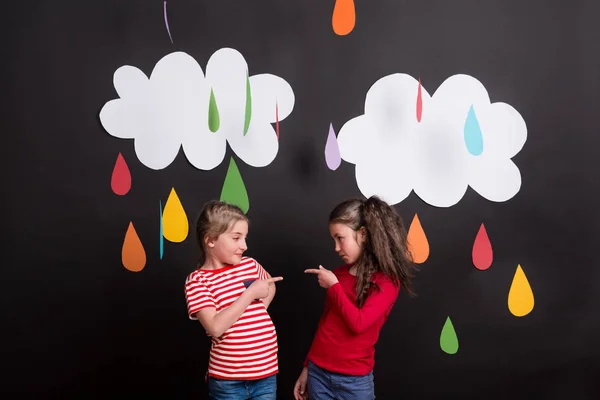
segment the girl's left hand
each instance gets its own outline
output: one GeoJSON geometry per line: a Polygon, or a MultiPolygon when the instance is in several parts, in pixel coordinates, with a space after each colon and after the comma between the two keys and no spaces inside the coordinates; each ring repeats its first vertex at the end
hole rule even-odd
{"type": "Polygon", "coordinates": [[[339,282],[337,277],[333,272],[326,269],[320,265],[318,269],[308,269],[304,271],[305,273],[314,274],[318,275],[318,281],[320,286],[327,289],[335,284],[339,282]]]}

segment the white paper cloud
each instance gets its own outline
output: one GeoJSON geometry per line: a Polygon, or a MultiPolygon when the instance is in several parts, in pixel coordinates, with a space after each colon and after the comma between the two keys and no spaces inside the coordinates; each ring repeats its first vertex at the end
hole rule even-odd
{"type": "Polygon", "coordinates": [[[526,140],[527,131],[525,122],[514,108],[504,103],[491,103],[486,89],[479,81],[469,75],[455,75],[445,80],[432,96],[422,87],[422,120],[417,122],[416,111],[418,81],[406,74],[391,74],[376,81],[366,95],[364,114],[346,122],[339,131],[338,139],[341,156],[345,161],[355,164],[357,185],[364,196],[379,195],[391,204],[397,204],[406,198],[413,190],[424,201],[437,207],[449,207],[459,202],[469,185],[482,196],[490,201],[501,202],[510,199],[519,191],[521,184],[520,171],[511,159],[521,150],[526,140]],[[472,105],[479,125],[484,146],[480,155],[473,155],[467,148],[465,140],[465,121],[472,105]]]}
{"type": "Polygon", "coordinates": [[[114,75],[114,86],[120,98],[106,102],[100,113],[100,121],[110,135],[125,139],[134,139],[135,152],[142,163],[153,170],[163,169],[173,162],[181,146],[190,163],[198,169],[211,170],[223,161],[228,141],[233,150],[243,161],[252,166],[263,167],[272,162],[278,151],[278,139],[272,124],[276,122],[276,105],[279,122],[283,120],[293,111],[295,97],[291,86],[282,78],[269,74],[260,74],[249,77],[251,92],[251,120],[244,136],[248,66],[243,56],[234,49],[224,48],[215,52],[208,61],[205,75],[199,64],[188,53],[174,52],[161,59],[156,65],[149,79],[140,69],[130,66],[119,67],[114,75]],[[219,129],[215,132],[210,131],[208,120],[211,88],[214,94],[220,119],[219,129]]]}

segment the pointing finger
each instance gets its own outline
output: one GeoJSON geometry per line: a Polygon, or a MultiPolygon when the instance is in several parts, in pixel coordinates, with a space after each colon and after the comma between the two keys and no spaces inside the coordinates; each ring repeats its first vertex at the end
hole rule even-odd
{"type": "Polygon", "coordinates": [[[269,283],[272,283],[283,280],[283,277],[272,277],[274,278],[267,279],[265,280],[269,283]]]}
{"type": "Polygon", "coordinates": [[[303,272],[311,274],[319,274],[320,272],[320,270],[316,269],[307,269],[303,272]]]}

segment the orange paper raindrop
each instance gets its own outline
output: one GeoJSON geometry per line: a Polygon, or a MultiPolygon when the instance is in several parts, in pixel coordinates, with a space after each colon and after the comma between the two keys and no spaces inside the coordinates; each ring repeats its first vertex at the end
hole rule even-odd
{"type": "Polygon", "coordinates": [[[336,0],[333,12],[332,19],[332,23],[333,29],[336,34],[341,36],[349,34],[353,30],[355,23],[356,18],[354,0],[336,0]]]}
{"type": "Polygon", "coordinates": [[[417,214],[415,214],[410,226],[407,239],[409,248],[411,252],[414,262],[419,264],[425,262],[429,255],[429,245],[428,241],[417,214]]]}
{"type": "Polygon", "coordinates": [[[534,304],[534,296],[531,287],[523,270],[518,264],[510,289],[508,296],[508,308],[513,315],[520,317],[527,315],[533,310],[534,304]]]}
{"type": "Polygon", "coordinates": [[[122,248],[122,263],[125,268],[133,272],[139,272],[145,267],[146,261],[146,253],[132,222],[130,222],[125,236],[122,248]]]}

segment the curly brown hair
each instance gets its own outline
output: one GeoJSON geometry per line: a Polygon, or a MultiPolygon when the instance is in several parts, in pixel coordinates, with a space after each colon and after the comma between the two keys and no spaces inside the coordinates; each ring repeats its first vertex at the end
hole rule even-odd
{"type": "Polygon", "coordinates": [[[412,280],[417,270],[407,245],[407,233],[402,219],[391,206],[375,195],[365,200],[359,199],[347,200],[337,205],[331,213],[329,219],[329,223],[341,223],[347,225],[357,233],[363,226],[366,231],[365,240],[362,244],[362,251],[355,264],[357,272],[356,299],[358,307],[362,307],[371,291],[379,289],[372,279],[372,275],[376,272],[382,272],[387,276],[397,285],[401,284],[410,296],[415,296],[412,286],[412,280]]]}

